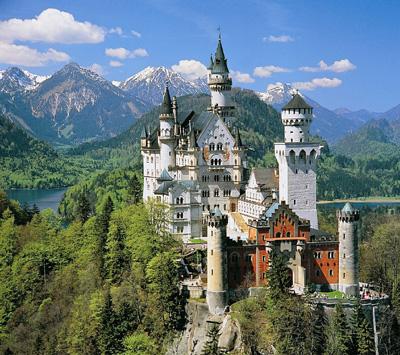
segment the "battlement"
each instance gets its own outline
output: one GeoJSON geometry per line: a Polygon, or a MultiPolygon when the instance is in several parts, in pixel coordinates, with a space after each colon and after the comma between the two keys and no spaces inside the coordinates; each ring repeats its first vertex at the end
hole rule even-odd
{"type": "Polygon", "coordinates": [[[342,222],[354,222],[359,220],[360,216],[360,211],[356,209],[353,208],[350,203],[346,203],[342,210],[337,210],[336,215],[338,220],[342,222]]]}

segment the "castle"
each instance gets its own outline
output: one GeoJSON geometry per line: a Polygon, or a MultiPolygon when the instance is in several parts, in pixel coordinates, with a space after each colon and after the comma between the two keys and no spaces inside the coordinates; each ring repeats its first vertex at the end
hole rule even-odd
{"type": "Polygon", "coordinates": [[[154,130],[144,129],[141,136],[141,151],[143,159],[144,182],[143,197],[144,201],[154,198],[168,206],[170,213],[169,227],[171,233],[182,238],[185,243],[198,238],[207,240],[207,300],[211,313],[221,313],[228,303],[230,292],[241,287],[260,287],[267,284],[266,273],[270,264],[271,252],[286,254],[294,292],[302,293],[310,285],[320,288],[338,289],[349,295],[358,296],[358,254],[359,212],[349,204],[337,213],[338,232],[336,237],[319,230],[316,203],[316,174],[317,162],[322,146],[310,141],[309,130],[313,117],[313,109],[298,92],[293,97],[282,109],[282,121],[284,128],[284,142],[275,143],[275,155],[280,169],[253,168],[250,172],[247,165],[246,148],[242,142],[239,130],[235,126],[235,108],[230,97],[232,82],[220,37],[215,54],[210,59],[207,78],[211,94],[211,103],[206,112],[180,112],[175,96],[171,100],[168,85],[164,93],[158,127],[154,130]]]}

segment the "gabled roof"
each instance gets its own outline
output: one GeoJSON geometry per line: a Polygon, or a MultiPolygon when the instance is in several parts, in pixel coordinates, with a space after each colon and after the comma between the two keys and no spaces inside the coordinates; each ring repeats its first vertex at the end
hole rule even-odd
{"type": "Polygon", "coordinates": [[[211,215],[214,217],[219,217],[221,218],[223,216],[222,213],[218,207],[216,207],[211,211],[211,215]]]}
{"type": "Polygon", "coordinates": [[[170,189],[176,187],[181,187],[185,190],[190,190],[196,188],[196,184],[198,183],[192,180],[174,180],[170,181],[166,181],[162,182],[158,188],[154,191],[154,194],[168,195],[170,189]]]}
{"type": "Polygon", "coordinates": [[[271,218],[272,216],[279,207],[279,203],[278,202],[274,202],[265,212],[263,215],[263,217],[267,218],[271,218]]]}
{"type": "Polygon", "coordinates": [[[293,95],[292,99],[284,106],[283,106],[282,110],[291,109],[310,109],[313,107],[309,105],[308,105],[300,94],[297,91],[297,93],[293,95]]]}

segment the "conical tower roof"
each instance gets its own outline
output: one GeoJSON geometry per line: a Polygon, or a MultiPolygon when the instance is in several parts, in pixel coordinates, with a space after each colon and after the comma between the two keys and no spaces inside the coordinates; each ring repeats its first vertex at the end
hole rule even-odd
{"type": "Polygon", "coordinates": [[[172,106],[171,96],[170,95],[168,85],[166,85],[166,86],[163,97],[163,101],[161,107],[161,114],[171,114],[173,113],[172,106]]]}
{"type": "Polygon", "coordinates": [[[214,65],[214,62],[212,54],[210,56],[210,61],[209,65],[207,69],[212,70],[214,65]]]}
{"type": "Polygon", "coordinates": [[[146,139],[147,137],[147,132],[146,127],[142,127],[144,128],[142,129],[140,138],[142,139],[146,139]]]}
{"type": "Polygon", "coordinates": [[[158,179],[157,177],[157,181],[161,182],[168,181],[172,181],[173,179],[170,175],[166,169],[163,169],[163,170],[160,175],[158,179]]]}
{"type": "Polygon", "coordinates": [[[344,213],[348,212],[350,213],[356,211],[353,207],[348,201],[343,208],[342,211],[342,212],[346,212],[344,213]]]}
{"type": "Polygon", "coordinates": [[[308,104],[305,101],[301,95],[297,92],[297,93],[293,95],[292,99],[282,108],[282,110],[291,109],[310,109],[313,107],[308,104]]]}
{"type": "Polygon", "coordinates": [[[213,67],[212,72],[215,73],[229,73],[229,70],[227,66],[227,60],[224,53],[222,45],[221,37],[219,35],[219,38],[215,55],[215,58],[213,67]]]}

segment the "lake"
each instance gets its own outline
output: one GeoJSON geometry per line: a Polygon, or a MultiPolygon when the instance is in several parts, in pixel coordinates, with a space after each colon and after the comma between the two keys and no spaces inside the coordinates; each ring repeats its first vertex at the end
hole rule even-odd
{"type": "MultiPolygon", "coordinates": [[[[375,209],[379,207],[386,207],[393,208],[400,207],[400,201],[370,201],[372,202],[366,201],[360,201],[354,202],[350,201],[351,204],[354,208],[359,209],[366,208],[375,209]]],[[[330,209],[340,209],[344,207],[345,203],[346,202],[328,202],[324,203],[317,203],[318,208],[321,209],[327,208],[330,209]]]]}
{"type": "Polygon", "coordinates": [[[28,203],[30,205],[36,204],[40,210],[49,208],[57,212],[59,204],[67,188],[58,188],[56,189],[16,189],[6,190],[7,195],[11,199],[19,201],[20,204],[28,203]]]}

